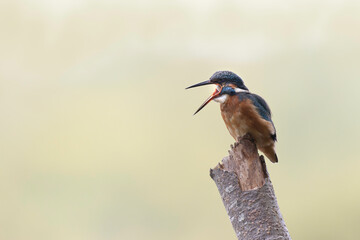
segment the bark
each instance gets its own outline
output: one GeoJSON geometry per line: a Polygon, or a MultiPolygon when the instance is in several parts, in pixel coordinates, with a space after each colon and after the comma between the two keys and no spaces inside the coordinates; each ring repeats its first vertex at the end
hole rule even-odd
{"type": "Polygon", "coordinates": [[[238,239],[245,240],[253,240],[258,239],[265,240],[270,240],[291,239],[279,209],[273,187],[268,174],[263,156],[259,157],[256,145],[252,137],[248,134],[241,138],[232,146],[228,156],[223,159],[215,168],[210,170],[210,175],[215,182],[217,186],[225,207],[238,239]]]}

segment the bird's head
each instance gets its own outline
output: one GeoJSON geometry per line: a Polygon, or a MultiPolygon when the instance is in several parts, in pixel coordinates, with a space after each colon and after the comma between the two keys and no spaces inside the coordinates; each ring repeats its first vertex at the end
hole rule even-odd
{"type": "Polygon", "coordinates": [[[211,76],[209,80],[190,86],[186,89],[202,86],[204,85],[215,84],[216,88],[214,92],[199,108],[194,114],[194,115],[197,113],[204,107],[212,100],[219,102],[225,102],[228,97],[242,91],[248,91],[248,88],[244,84],[243,80],[239,76],[234,73],[230,71],[218,71],[211,76]]]}

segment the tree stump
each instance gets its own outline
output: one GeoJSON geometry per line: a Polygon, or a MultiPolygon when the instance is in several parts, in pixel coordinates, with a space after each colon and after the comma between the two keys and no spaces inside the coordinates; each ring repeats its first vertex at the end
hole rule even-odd
{"type": "Polygon", "coordinates": [[[233,227],[238,239],[245,240],[270,240],[291,239],[279,209],[273,187],[268,174],[263,156],[259,156],[256,145],[251,135],[247,134],[236,142],[229,152],[229,156],[225,157],[215,168],[210,170],[210,175],[216,184],[233,227]]]}

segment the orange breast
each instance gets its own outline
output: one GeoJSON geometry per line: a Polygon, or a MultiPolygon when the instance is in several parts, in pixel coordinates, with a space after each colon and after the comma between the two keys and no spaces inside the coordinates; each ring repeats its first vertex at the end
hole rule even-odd
{"type": "Polygon", "coordinates": [[[274,133],[274,129],[272,123],[262,118],[258,113],[255,107],[250,99],[245,99],[240,102],[238,96],[234,95],[235,96],[229,96],[227,100],[220,105],[221,109],[221,114],[227,128],[234,139],[237,140],[237,138],[249,133],[253,136],[258,146],[264,146],[274,144],[270,135],[274,133]]]}

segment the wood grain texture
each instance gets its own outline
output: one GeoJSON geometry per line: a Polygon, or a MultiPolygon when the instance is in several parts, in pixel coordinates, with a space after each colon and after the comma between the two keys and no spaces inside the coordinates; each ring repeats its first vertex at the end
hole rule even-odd
{"type": "Polygon", "coordinates": [[[262,239],[270,240],[291,239],[279,209],[273,187],[267,172],[265,162],[263,156],[259,157],[256,146],[251,136],[247,134],[236,142],[229,152],[229,156],[224,158],[221,164],[218,164],[215,168],[210,170],[210,175],[215,182],[217,186],[225,207],[238,239],[247,240],[262,239]]]}

